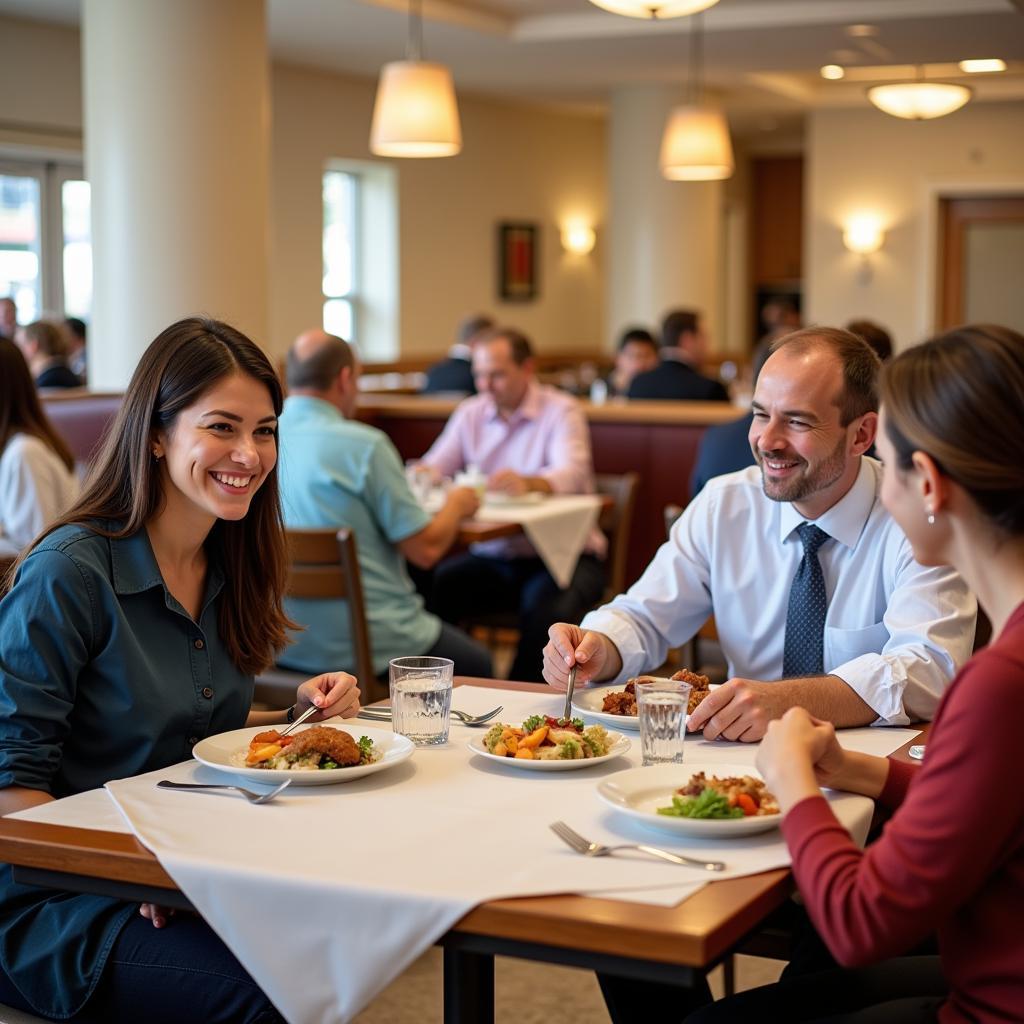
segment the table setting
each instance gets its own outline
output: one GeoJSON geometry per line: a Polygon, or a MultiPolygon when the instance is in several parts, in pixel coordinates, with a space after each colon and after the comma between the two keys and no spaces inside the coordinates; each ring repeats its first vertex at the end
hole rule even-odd
{"type": "MultiPolygon", "coordinates": [[[[466,725],[452,715],[445,742],[418,745],[398,763],[339,785],[291,785],[268,803],[255,806],[238,793],[188,793],[158,788],[158,783],[237,784],[263,792],[271,789],[239,774],[239,766],[191,760],[145,776],[109,782],[105,788],[22,813],[24,819],[133,832],[264,988],[289,1020],[348,1021],[406,966],[478,904],[504,897],[578,893],[671,907],[713,881],[787,866],[790,860],[778,829],[740,837],[702,837],[663,831],[604,800],[599,789],[633,773],[676,772],[669,782],[684,785],[691,765],[752,770],[755,746],[686,737],[682,763],[641,768],[638,743],[629,743],[606,759],[581,760],[578,771],[524,771],[514,758],[485,757],[478,745],[496,723],[517,724],[536,716],[558,719],[564,711],[564,694],[501,690],[476,685],[455,688],[454,709],[473,719],[503,708],[480,725],[466,725]],[[551,828],[558,821],[589,844],[642,847],[601,856],[579,852],[551,828]],[[301,921],[284,944],[267,942],[265,922],[280,917],[301,921]],[[712,871],[645,853],[643,846],[723,868],[712,871]],[[306,981],[299,987],[290,982],[299,972],[306,981]]],[[[871,801],[846,794],[827,794],[840,820],[863,843],[871,816],[871,801]]],[[[388,750],[404,738],[385,720],[361,719],[326,723],[388,750]]],[[[912,730],[862,730],[840,732],[845,746],[896,749],[914,735],[912,730]]],[[[229,757],[245,748],[246,736],[224,738],[220,750],[229,757]]],[[[344,773],[344,769],[287,773],[291,776],[344,773]]]]}

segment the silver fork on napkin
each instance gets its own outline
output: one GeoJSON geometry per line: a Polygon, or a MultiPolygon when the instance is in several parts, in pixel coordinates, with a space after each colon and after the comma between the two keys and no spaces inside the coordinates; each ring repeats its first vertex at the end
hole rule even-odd
{"type": "Polygon", "coordinates": [[[156,784],[159,788],[189,791],[231,790],[241,793],[253,804],[264,804],[269,802],[290,785],[291,779],[286,779],[274,788],[264,793],[258,793],[243,787],[225,784],[197,784],[179,783],[168,780],[162,780],[156,784]]]}
{"type": "Polygon", "coordinates": [[[620,844],[611,846],[591,842],[580,835],[562,821],[556,821],[549,826],[557,836],[578,853],[592,857],[608,855],[621,850],[637,850],[676,864],[699,867],[705,870],[715,872],[724,870],[726,865],[720,861],[702,861],[644,844],[620,844]]]}

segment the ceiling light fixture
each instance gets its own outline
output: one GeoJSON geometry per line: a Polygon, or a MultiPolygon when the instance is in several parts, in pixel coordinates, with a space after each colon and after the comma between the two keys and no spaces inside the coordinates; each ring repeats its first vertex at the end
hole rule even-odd
{"type": "Polygon", "coordinates": [[[452,156],[460,152],[462,145],[460,121],[451,73],[445,65],[422,61],[422,19],[419,0],[410,0],[406,60],[384,64],[381,70],[372,119],[370,149],[376,155],[392,157],[417,158],[452,156]]]}
{"type": "Polygon", "coordinates": [[[687,102],[671,111],[662,139],[660,154],[660,165],[663,176],[670,180],[696,181],[719,180],[730,177],[734,169],[734,159],[727,121],[721,110],[702,101],[703,44],[701,14],[696,14],[690,27],[690,55],[688,71],[687,102]]]}
{"type": "Polygon", "coordinates": [[[820,74],[822,78],[829,80],[841,80],[845,75],[845,71],[843,67],[835,64],[828,64],[820,68],[820,74]]]}
{"type": "Polygon", "coordinates": [[[916,80],[875,86],[867,89],[867,95],[871,103],[884,112],[898,118],[916,120],[932,119],[948,115],[966,104],[972,96],[971,88],[959,84],[923,81],[922,68],[918,67],[916,80]]]}
{"type": "Polygon", "coordinates": [[[607,11],[629,17],[649,19],[666,19],[684,16],[708,9],[716,4],[719,0],[590,0],[594,5],[607,11]]]}
{"type": "Polygon", "coordinates": [[[967,59],[960,61],[958,65],[960,69],[966,73],[983,73],[1002,72],[1006,70],[1007,66],[1004,60],[996,58],[988,59],[967,59]]]}

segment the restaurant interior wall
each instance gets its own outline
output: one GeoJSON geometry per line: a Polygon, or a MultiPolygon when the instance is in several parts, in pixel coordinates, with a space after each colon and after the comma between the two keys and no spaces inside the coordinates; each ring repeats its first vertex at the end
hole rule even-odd
{"type": "MultiPolygon", "coordinates": [[[[464,145],[461,155],[446,159],[392,161],[398,176],[400,355],[406,358],[440,353],[452,343],[455,324],[466,312],[483,311],[523,329],[543,349],[595,351],[603,339],[603,288],[601,229],[606,207],[605,126],[603,118],[467,96],[459,92],[464,145]],[[507,220],[535,223],[540,227],[538,298],[527,303],[497,301],[497,224],[507,220]],[[559,237],[560,223],[577,216],[597,226],[598,246],[583,256],[564,252],[559,237]]],[[[271,339],[278,351],[320,314],[320,173],[333,158],[369,160],[368,133],[375,82],[297,66],[274,64],[273,77],[271,339]]]]}
{"type": "Polygon", "coordinates": [[[936,229],[939,199],[944,193],[1024,191],[1024,102],[973,103],[946,118],[909,124],[873,110],[819,110],[809,115],[807,127],[804,270],[805,320],[812,323],[841,324],[855,317],[878,321],[890,331],[898,349],[920,342],[934,330],[939,239],[936,229]],[[859,213],[873,213],[880,218],[885,237],[883,248],[867,258],[845,250],[841,230],[846,219],[859,213]]]}
{"type": "MultiPolygon", "coordinates": [[[[462,155],[442,160],[388,161],[398,171],[400,293],[398,355],[434,356],[452,344],[455,324],[465,312],[481,310],[522,327],[543,349],[595,351],[604,339],[603,227],[606,217],[605,123],[603,117],[459,94],[465,144],[462,155]],[[497,224],[504,220],[528,221],[540,226],[538,298],[528,303],[497,302],[497,224]],[[561,223],[576,218],[595,225],[598,241],[593,252],[581,256],[564,252],[559,237],[561,223]]],[[[375,82],[274,62],[271,74],[272,95],[270,325],[266,345],[279,356],[299,331],[319,321],[321,314],[322,173],[332,159],[366,160],[375,82]]],[[[0,148],[18,154],[82,151],[82,103],[80,37],[78,29],[0,16],[4,58],[0,63],[0,148]]]]}

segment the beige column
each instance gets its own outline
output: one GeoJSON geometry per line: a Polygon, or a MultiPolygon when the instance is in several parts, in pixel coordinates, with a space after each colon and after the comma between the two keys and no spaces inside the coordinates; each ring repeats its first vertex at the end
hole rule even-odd
{"type": "Polygon", "coordinates": [[[145,347],[165,326],[184,316],[201,312],[229,321],[263,345],[267,327],[269,129],[269,78],[264,0],[84,0],[82,12],[85,158],[92,191],[94,302],[90,338],[89,383],[94,388],[123,389],[145,347]]]}
{"type": "Polygon", "coordinates": [[[703,312],[715,349],[722,347],[718,332],[721,320],[723,197],[722,182],[670,182],[661,177],[658,162],[661,137],[670,110],[682,98],[670,87],[655,85],[620,87],[612,96],[609,137],[609,175],[610,211],[607,256],[608,282],[607,326],[614,340],[628,324],[658,326],[663,315],[671,308],[692,308],[703,312]]]}

